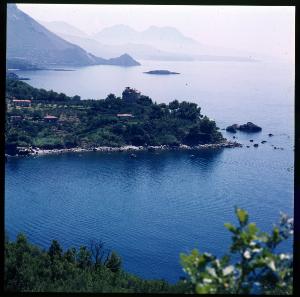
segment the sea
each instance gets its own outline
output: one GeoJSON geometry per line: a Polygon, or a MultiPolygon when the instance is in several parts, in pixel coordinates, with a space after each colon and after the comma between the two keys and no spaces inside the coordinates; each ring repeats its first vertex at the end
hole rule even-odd
{"type": "MultiPolygon", "coordinates": [[[[174,284],[184,273],[180,264],[180,253],[188,253],[195,248],[221,256],[229,251],[231,235],[224,226],[225,222],[238,223],[233,210],[237,206],[247,210],[251,221],[264,231],[270,231],[279,220],[280,212],[293,216],[294,208],[294,126],[295,122],[294,79],[294,64],[276,61],[238,62],[175,62],[141,61],[141,66],[124,68],[115,66],[93,66],[71,69],[75,71],[18,71],[19,76],[31,78],[27,83],[35,87],[62,92],[70,96],[80,95],[82,99],[104,99],[110,92],[119,97],[126,86],[135,88],[158,103],[167,103],[173,100],[196,102],[201,108],[201,113],[216,121],[225,138],[243,143],[243,147],[189,151],[138,152],[135,159],[125,152],[111,153],[96,152],[10,158],[5,165],[5,229],[10,239],[15,239],[18,232],[24,232],[31,242],[47,249],[53,239],[59,240],[64,249],[84,245],[89,246],[92,240],[104,241],[106,249],[115,251],[122,257],[124,270],[148,279],[164,279],[174,284]],[[240,132],[232,134],[224,130],[228,125],[245,123],[250,121],[262,127],[261,132],[251,134],[240,132]],[[181,73],[177,75],[148,75],[144,71],[163,69],[181,73]]],[[[288,241],[279,247],[279,251],[292,252],[292,242],[288,241]]]]}

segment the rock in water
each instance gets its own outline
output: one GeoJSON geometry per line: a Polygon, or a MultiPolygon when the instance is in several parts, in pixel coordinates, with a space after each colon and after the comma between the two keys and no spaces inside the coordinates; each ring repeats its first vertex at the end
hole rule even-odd
{"type": "Polygon", "coordinates": [[[262,130],[262,128],[258,126],[251,122],[247,122],[247,124],[241,125],[239,126],[238,130],[246,132],[258,132],[262,130]]]}
{"type": "Polygon", "coordinates": [[[232,133],[236,133],[238,131],[236,131],[239,127],[239,125],[238,124],[234,124],[232,125],[227,127],[226,130],[227,131],[232,133]]]}
{"type": "Polygon", "coordinates": [[[233,133],[234,133],[238,132],[236,130],[242,131],[245,132],[258,132],[262,130],[262,128],[258,126],[251,122],[247,122],[247,124],[240,125],[236,124],[231,125],[226,128],[226,131],[233,133]]]}
{"type": "Polygon", "coordinates": [[[149,74],[164,75],[177,74],[181,74],[177,72],[173,72],[168,70],[152,70],[150,71],[145,72],[143,73],[149,74]]]}

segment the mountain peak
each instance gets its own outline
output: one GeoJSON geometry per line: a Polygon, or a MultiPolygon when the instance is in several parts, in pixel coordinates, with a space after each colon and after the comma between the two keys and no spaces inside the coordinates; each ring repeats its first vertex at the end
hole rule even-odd
{"type": "Polygon", "coordinates": [[[140,63],[133,59],[129,54],[126,53],[116,58],[112,58],[108,60],[111,64],[113,64],[115,63],[119,65],[126,66],[139,66],[140,64],[140,63]]]}
{"type": "MultiPolygon", "coordinates": [[[[21,58],[29,63],[47,67],[55,65],[81,66],[94,65],[109,64],[110,61],[93,55],[76,45],[65,40],[49,30],[25,13],[18,9],[15,4],[12,5],[8,4],[7,23],[7,59],[21,58]]],[[[127,66],[138,65],[139,63],[129,56],[124,56],[118,65],[118,60],[114,60],[111,64],[114,65],[127,66]]]]}

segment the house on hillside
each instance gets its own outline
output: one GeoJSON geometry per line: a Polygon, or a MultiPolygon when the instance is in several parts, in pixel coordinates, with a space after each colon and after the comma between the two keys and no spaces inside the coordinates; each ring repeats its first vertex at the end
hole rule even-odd
{"type": "Polygon", "coordinates": [[[44,121],[50,123],[56,123],[58,121],[58,117],[50,115],[46,115],[44,118],[44,121]]]}
{"type": "Polygon", "coordinates": [[[127,102],[129,103],[133,103],[141,97],[141,93],[139,92],[135,89],[128,87],[126,87],[122,94],[122,99],[127,102]]]}
{"type": "Polygon", "coordinates": [[[16,123],[22,121],[22,116],[14,115],[12,116],[10,116],[9,119],[11,123],[16,123]]]}
{"type": "Polygon", "coordinates": [[[133,118],[134,116],[130,113],[123,113],[121,114],[117,114],[117,117],[122,118],[133,118]]]}
{"type": "Polygon", "coordinates": [[[14,106],[17,107],[31,107],[31,100],[25,100],[13,99],[12,101],[14,106]]]}

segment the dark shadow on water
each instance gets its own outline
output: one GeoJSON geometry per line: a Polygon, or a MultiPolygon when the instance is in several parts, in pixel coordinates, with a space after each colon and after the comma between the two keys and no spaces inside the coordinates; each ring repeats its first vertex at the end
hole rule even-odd
{"type": "Polygon", "coordinates": [[[187,166],[198,167],[198,169],[205,172],[207,171],[211,171],[216,164],[223,152],[223,149],[209,149],[205,150],[177,151],[142,152],[137,152],[135,158],[131,158],[129,153],[124,154],[123,162],[124,169],[130,169],[130,176],[138,174],[142,171],[149,171],[153,175],[159,175],[165,170],[172,169],[176,170],[176,167],[187,166]]]}

